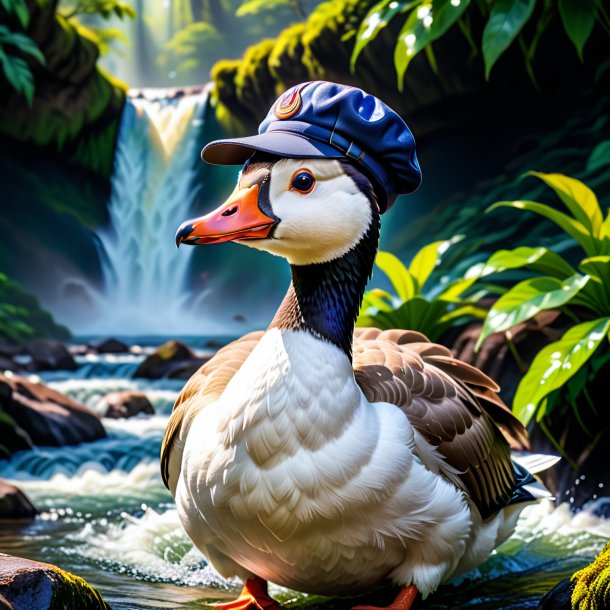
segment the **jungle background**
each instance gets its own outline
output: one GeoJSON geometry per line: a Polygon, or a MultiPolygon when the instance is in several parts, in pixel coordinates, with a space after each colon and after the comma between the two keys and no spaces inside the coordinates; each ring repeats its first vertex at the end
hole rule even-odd
{"type": "MultiPolygon", "coordinates": [[[[610,220],[610,8],[605,0],[268,0],[0,0],[0,371],[0,478],[0,514],[28,521],[0,527],[0,552],[51,563],[88,579],[114,608],[188,608],[196,600],[223,595],[236,586],[216,576],[182,531],[158,470],[159,445],[173,401],[187,378],[223,343],[268,323],[288,286],[289,269],[281,260],[231,244],[176,251],[173,234],[181,222],[215,207],[232,189],[239,168],[205,166],[198,153],[211,138],[254,133],[276,97],[291,85],[318,78],[358,86],[384,100],[406,119],[415,136],[424,179],[417,193],[400,199],[383,218],[380,254],[358,324],[417,329],[491,375],[502,386],[502,398],[529,427],[532,449],[563,456],[544,479],[558,499],[521,519],[517,535],[465,582],[450,584],[424,603],[425,607],[536,608],[544,592],[592,560],[610,534],[605,488],[610,484],[607,453],[610,413],[606,383],[610,357],[610,220]]],[[[286,605],[349,606],[283,593],[286,605]]],[[[81,583],[90,608],[103,603],[81,583]]],[[[9,588],[0,573],[0,605],[9,588]]],[[[38,564],[27,565],[41,579],[38,564]]]]}

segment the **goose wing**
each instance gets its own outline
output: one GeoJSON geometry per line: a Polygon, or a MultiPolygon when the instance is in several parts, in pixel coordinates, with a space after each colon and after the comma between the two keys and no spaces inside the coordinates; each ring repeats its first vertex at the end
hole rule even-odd
{"type": "Polygon", "coordinates": [[[455,359],[447,348],[430,342],[418,332],[397,330],[383,331],[372,329],[356,329],[354,347],[354,372],[358,384],[370,402],[387,402],[397,405],[407,416],[416,433],[416,451],[426,466],[439,472],[468,494],[484,518],[508,504],[517,485],[516,477],[510,454],[510,447],[523,448],[527,446],[527,435],[523,427],[495,393],[500,389],[493,381],[476,368],[455,359]]]}
{"type": "Polygon", "coordinates": [[[215,401],[223,392],[229,382],[250,354],[265,332],[257,331],[248,334],[220,349],[215,356],[201,367],[187,382],[175,403],[164,436],[161,447],[161,473],[165,485],[174,494],[180,470],[185,440],[194,417],[207,405],[215,401]]]}

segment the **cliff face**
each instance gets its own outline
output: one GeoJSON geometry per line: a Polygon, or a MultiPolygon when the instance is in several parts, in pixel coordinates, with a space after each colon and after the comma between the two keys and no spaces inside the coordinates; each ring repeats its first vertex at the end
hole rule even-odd
{"type": "Polygon", "coordinates": [[[104,179],[108,179],[111,173],[113,149],[120,116],[126,96],[126,88],[105,74],[96,66],[100,51],[94,43],[80,35],[74,26],[56,13],[58,0],[50,0],[44,3],[28,0],[30,18],[26,34],[37,44],[45,59],[44,66],[35,61],[29,62],[34,77],[35,93],[31,108],[26,103],[24,98],[3,83],[0,120],[0,133],[8,145],[10,141],[37,148],[37,154],[45,152],[56,154],[76,167],[86,170],[104,179]]]}
{"type": "Polygon", "coordinates": [[[36,44],[44,56],[44,65],[24,55],[33,75],[35,91],[31,106],[0,77],[0,182],[2,186],[2,216],[0,220],[0,270],[40,297],[54,291],[70,289],[60,287],[67,277],[87,276],[96,279],[101,277],[99,255],[90,230],[106,223],[114,149],[121,115],[126,98],[126,89],[101,71],[97,65],[99,53],[96,45],[79,34],[75,26],[56,14],[58,0],[42,2],[26,0],[30,16],[26,33],[36,44]]]}

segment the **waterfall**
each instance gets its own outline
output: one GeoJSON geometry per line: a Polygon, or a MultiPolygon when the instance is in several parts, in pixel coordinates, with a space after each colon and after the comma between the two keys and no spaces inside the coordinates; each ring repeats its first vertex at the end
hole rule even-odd
{"type": "Polygon", "coordinates": [[[89,332],[108,333],[126,332],[132,334],[159,329],[159,334],[183,330],[189,317],[187,283],[192,249],[177,252],[173,234],[181,222],[192,215],[194,202],[199,190],[196,167],[198,163],[207,93],[171,99],[130,98],[126,103],[118,134],[108,210],[110,225],[98,231],[104,281],[103,293],[95,296],[96,309],[100,312],[99,318],[88,328],[89,332]]]}

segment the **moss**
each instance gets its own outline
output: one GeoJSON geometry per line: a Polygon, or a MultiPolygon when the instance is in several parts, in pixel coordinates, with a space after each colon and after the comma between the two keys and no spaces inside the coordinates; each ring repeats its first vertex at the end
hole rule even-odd
{"type": "Polygon", "coordinates": [[[49,337],[65,340],[69,339],[71,335],[67,328],[56,323],[50,314],[42,309],[37,299],[32,295],[23,290],[16,282],[8,279],[5,275],[0,273],[0,336],[13,342],[17,342],[32,338],[49,337]]]}
{"type": "Polygon", "coordinates": [[[30,66],[34,77],[35,91],[32,107],[28,107],[13,89],[3,96],[0,105],[0,134],[10,140],[32,146],[52,154],[59,153],[77,167],[86,169],[106,179],[111,175],[114,146],[121,114],[126,97],[126,87],[103,73],[97,66],[99,52],[95,43],[79,34],[74,26],[56,14],[57,0],[51,0],[44,3],[28,0],[28,6],[31,16],[27,32],[43,53],[45,60],[44,66],[32,60],[30,66]]]}
{"type": "Polygon", "coordinates": [[[80,610],[112,610],[110,606],[105,602],[100,593],[80,577],[65,571],[55,566],[49,565],[50,570],[56,575],[51,602],[49,610],[79,609],[80,610]]]}
{"type": "Polygon", "coordinates": [[[571,581],[573,588],[571,599],[571,603],[573,610],[600,610],[610,607],[610,541],[592,563],[588,566],[573,574],[571,581]]]}
{"type": "Polygon", "coordinates": [[[302,81],[326,78],[358,84],[360,80],[349,76],[349,62],[355,41],[349,35],[370,8],[370,2],[359,0],[333,0],[319,5],[306,22],[293,25],[283,31],[277,39],[267,39],[248,48],[241,60],[218,62],[212,70],[212,78],[215,85],[216,112],[217,118],[225,127],[236,126],[235,119],[241,131],[252,131],[266,114],[271,103],[287,87],[302,81]]]}

